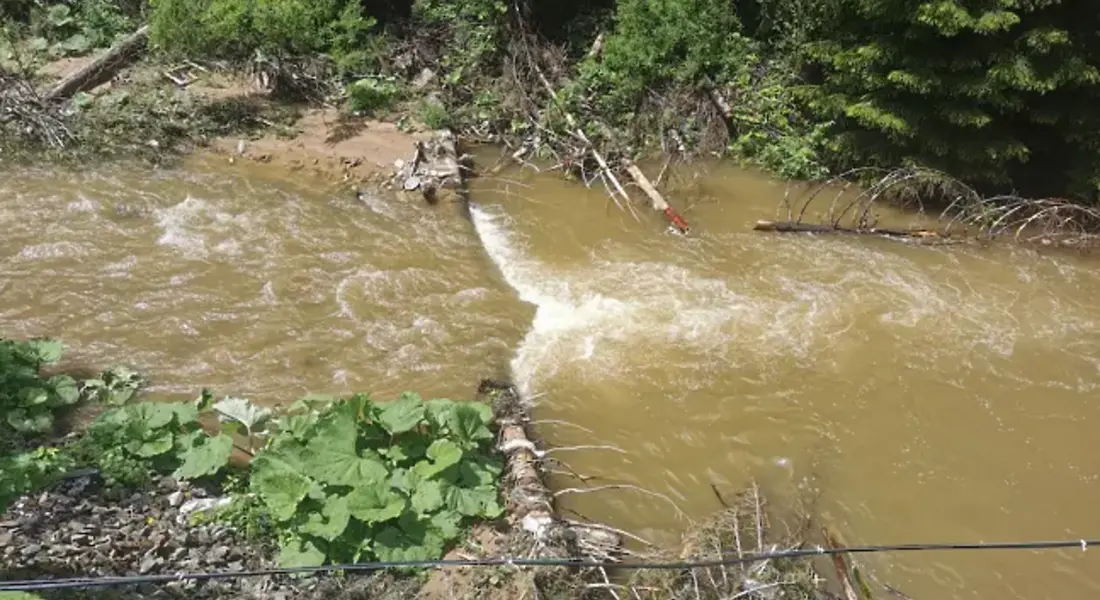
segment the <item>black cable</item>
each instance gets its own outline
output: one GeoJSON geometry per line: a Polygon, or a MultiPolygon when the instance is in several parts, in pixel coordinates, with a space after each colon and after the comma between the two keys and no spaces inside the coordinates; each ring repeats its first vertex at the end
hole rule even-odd
{"type": "Polygon", "coordinates": [[[265,576],[344,571],[354,572],[373,571],[390,568],[454,567],[469,566],[558,566],[618,569],[641,569],[676,570],[745,564],[764,560],[848,554],[860,554],[892,552],[979,550],[1082,548],[1083,552],[1089,545],[1100,545],[1100,538],[1074,540],[985,543],[955,543],[860,546],[841,548],[804,548],[765,553],[755,553],[723,559],[661,563],[600,561],[573,559],[496,558],[459,560],[387,561],[307,567],[262,569],[247,571],[204,572],[138,576],[24,580],[0,582],[0,591],[32,591],[159,583],[187,580],[200,581],[265,576]]]}

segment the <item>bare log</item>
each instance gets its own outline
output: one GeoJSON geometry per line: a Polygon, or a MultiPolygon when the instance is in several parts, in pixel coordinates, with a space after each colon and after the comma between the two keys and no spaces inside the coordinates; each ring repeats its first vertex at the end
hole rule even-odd
{"type": "Polygon", "coordinates": [[[131,63],[145,46],[148,38],[148,26],[143,26],[113,47],[101,56],[89,64],[64,78],[45,94],[44,99],[48,101],[54,101],[66,99],[79,92],[90,89],[107,81],[122,68],[131,63]]]}
{"type": "Polygon", "coordinates": [[[542,479],[541,455],[525,429],[528,422],[527,410],[514,385],[484,379],[479,388],[479,396],[491,399],[495,420],[499,427],[499,449],[506,459],[508,492],[507,497],[508,515],[513,524],[532,535],[536,543],[536,554],[545,556],[576,557],[587,556],[605,560],[614,559],[621,551],[622,541],[620,535],[610,528],[564,520],[554,515],[553,495],[542,479]]]}
{"type": "Polygon", "coordinates": [[[791,221],[778,221],[760,220],[754,224],[753,229],[757,231],[785,233],[834,233],[872,235],[899,238],[944,240],[948,237],[934,230],[920,229],[910,229],[904,230],[874,227],[866,228],[856,228],[825,224],[810,224],[791,221]]]}
{"type": "Polygon", "coordinates": [[[623,160],[623,166],[649,199],[652,207],[656,210],[663,213],[667,220],[682,233],[689,233],[689,227],[682,217],[671,207],[656,188],[636,165],[628,160],[623,160]]]}

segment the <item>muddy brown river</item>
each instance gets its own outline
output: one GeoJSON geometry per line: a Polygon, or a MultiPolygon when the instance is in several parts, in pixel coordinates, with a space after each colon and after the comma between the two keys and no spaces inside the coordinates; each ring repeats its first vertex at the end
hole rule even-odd
{"type": "MultiPolygon", "coordinates": [[[[1100,261],[1009,247],[921,247],[876,239],[782,236],[750,232],[753,220],[773,217],[784,186],[730,166],[712,166],[673,197],[695,229],[690,237],[671,236],[649,212],[639,221],[609,205],[604,193],[561,180],[557,174],[511,173],[476,182],[472,215],[383,195],[358,199],[329,185],[260,167],[198,158],[184,170],[17,171],[0,179],[0,336],[56,335],[68,343],[70,363],[98,367],[122,362],[150,374],[156,395],[189,397],[203,387],[276,405],[308,392],[370,391],[383,398],[410,388],[428,396],[467,397],[480,377],[510,375],[536,400],[541,432],[555,447],[600,446],[554,452],[570,469],[596,478],[591,485],[629,484],[668,496],[667,500],[625,488],[561,495],[562,507],[660,542],[675,541],[684,523],[669,502],[696,518],[720,508],[711,485],[729,494],[756,479],[781,502],[816,498],[815,512],[854,544],[1100,538],[1100,447],[1100,261]]],[[[1098,550],[961,552],[862,556],[858,563],[874,577],[916,598],[1018,598],[1030,600],[1092,598],[1100,591],[1098,550]]],[[[558,476],[557,489],[584,485],[558,476]]]]}

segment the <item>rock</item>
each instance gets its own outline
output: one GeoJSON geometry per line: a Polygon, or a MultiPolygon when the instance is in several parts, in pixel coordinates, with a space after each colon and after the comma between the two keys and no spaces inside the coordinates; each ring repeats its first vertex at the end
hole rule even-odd
{"type": "Polygon", "coordinates": [[[21,555],[25,558],[29,558],[34,556],[41,552],[42,546],[38,544],[29,544],[24,546],[20,552],[21,555]]]}
{"type": "Polygon", "coordinates": [[[223,562],[229,554],[230,550],[229,546],[215,546],[207,555],[207,557],[210,562],[223,562]]]}
{"type": "Polygon", "coordinates": [[[139,567],[138,572],[143,575],[148,574],[158,567],[163,563],[164,560],[154,555],[147,555],[142,561],[139,567]]]}
{"type": "Polygon", "coordinates": [[[173,507],[178,507],[183,504],[185,497],[185,493],[181,491],[177,491],[172,493],[167,497],[169,505],[173,507]]]}
{"type": "Polygon", "coordinates": [[[414,79],[411,84],[411,87],[415,90],[420,90],[426,87],[435,79],[436,75],[432,69],[425,67],[414,79]]]}
{"type": "Polygon", "coordinates": [[[228,497],[221,497],[219,498],[207,498],[195,499],[188,501],[180,506],[178,515],[176,521],[181,524],[185,524],[189,519],[191,514],[213,510],[228,505],[232,500],[228,497]]]}

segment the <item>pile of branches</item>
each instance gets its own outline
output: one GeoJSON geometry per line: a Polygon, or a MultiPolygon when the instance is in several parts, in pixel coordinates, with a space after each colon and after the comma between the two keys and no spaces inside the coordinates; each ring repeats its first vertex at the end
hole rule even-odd
{"type": "MultiPolygon", "coordinates": [[[[641,600],[726,600],[732,598],[751,600],[813,600],[828,597],[810,561],[793,559],[776,559],[728,566],[717,566],[678,570],[640,570],[631,577],[626,586],[630,592],[629,596],[641,600]]],[[[803,531],[778,532],[765,511],[765,501],[755,485],[726,504],[725,509],[706,521],[698,523],[688,531],[680,555],[661,557],[670,562],[717,561],[755,554],[781,551],[802,547],[803,531]]]]}
{"type": "Polygon", "coordinates": [[[940,171],[924,168],[902,168],[891,170],[862,168],[848,171],[798,194],[792,194],[790,189],[779,207],[780,221],[759,221],[755,228],[762,231],[868,234],[919,241],[923,243],[950,243],[967,239],[986,241],[1009,239],[1015,242],[1085,249],[1100,247],[1100,209],[1061,198],[1026,198],[1014,195],[983,196],[970,186],[940,171]],[[883,227],[880,222],[880,208],[903,208],[915,216],[909,227],[883,227]]]}
{"type": "Polygon", "coordinates": [[[73,135],[66,123],[65,115],[54,105],[44,100],[38,93],[29,77],[0,68],[0,135],[12,136],[23,141],[44,145],[52,149],[62,149],[72,141],[73,135]]]}

